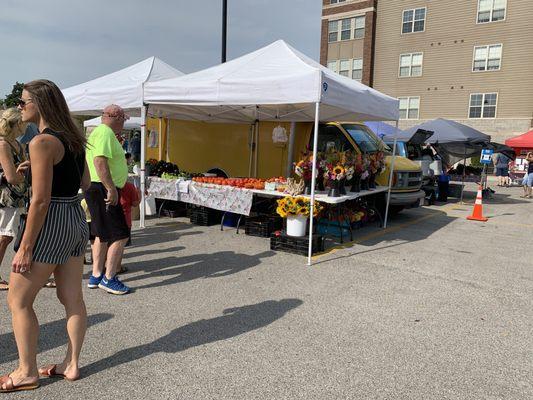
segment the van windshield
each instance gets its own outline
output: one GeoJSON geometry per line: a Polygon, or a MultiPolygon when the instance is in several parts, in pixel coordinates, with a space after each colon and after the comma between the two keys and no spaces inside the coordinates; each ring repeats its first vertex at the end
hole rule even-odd
{"type": "Polygon", "coordinates": [[[343,128],[348,132],[359,148],[363,153],[374,153],[379,151],[392,152],[391,148],[384,143],[373,134],[369,129],[364,126],[357,124],[342,124],[343,128]]]}

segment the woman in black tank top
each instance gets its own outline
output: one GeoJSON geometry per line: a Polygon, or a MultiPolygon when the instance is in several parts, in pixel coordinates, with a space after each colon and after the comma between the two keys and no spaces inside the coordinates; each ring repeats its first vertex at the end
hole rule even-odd
{"type": "Polygon", "coordinates": [[[32,194],[25,229],[17,252],[13,260],[8,300],[13,317],[13,327],[19,351],[19,368],[11,373],[0,378],[0,392],[36,389],[39,385],[39,375],[57,376],[72,380],[79,379],[79,357],[86,329],[86,310],[81,289],[83,256],[88,239],[88,230],[78,194],[80,187],[87,188],[90,183],[87,165],[84,160],[85,148],[85,138],[72,120],[64,98],[58,87],[50,81],[40,80],[25,84],[19,104],[23,121],[37,124],[41,133],[32,139],[29,146],[32,194]],[[67,354],[62,362],[38,369],[36,365],[38,326],[33,309],[34,298],[53,272],[56,280],[58,297],[66,309],[69,343],[67,354]]]}

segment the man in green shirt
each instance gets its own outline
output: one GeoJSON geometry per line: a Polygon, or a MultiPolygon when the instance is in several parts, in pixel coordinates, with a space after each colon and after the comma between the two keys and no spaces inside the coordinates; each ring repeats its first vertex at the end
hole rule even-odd
{"type": "Polygon", "coordinates": [[[115,136],[120,134],[124,126],[124,121],[129,118],[118,105],[109,105],[104,110],[102,116],[102,124],[92,131],[88,139],[86,154],[86,158],[91,177],[91,187],[86,192],[85,197],[91,216],[91,229],[95,239],[92,249],[93,253],[93,271],[88,284],[89,288],[100,288],[112,294],[126,294],[131,290],[120,281],[116,275],[130,232],[120,202],[120,191],[124,186],[128,177],[128,170],[124,150],[115,136]],[[105,266],[105,276],[103,272],[105,266]]]}

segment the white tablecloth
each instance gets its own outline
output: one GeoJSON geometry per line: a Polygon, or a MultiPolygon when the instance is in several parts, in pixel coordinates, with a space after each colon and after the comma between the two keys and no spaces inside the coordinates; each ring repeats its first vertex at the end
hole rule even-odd
{"type": "MultiPolygon", "coordinates": [[[[148,193],[156,198],[183,202],[244,215],[249,215],[250,213],[254,195],[265,197],[286,197],[290,195],[274,191],[234,188],[236,187],[200,183],[189,181],[168,180],[154,177],[149,177],[147,180],[147,187],[148,193]]],[[[356,193],[348,192],[348,195],[337,197],[329,197],[326,192],[317,192],[315,196],[317,201],[330,204],[338,204],[354,199],[388,191],[387,187],[380,186],[372,190],[367,190],[356,193]]],[[[310,198],[310,196],[304,196],[303,197],[310,198]]]]}

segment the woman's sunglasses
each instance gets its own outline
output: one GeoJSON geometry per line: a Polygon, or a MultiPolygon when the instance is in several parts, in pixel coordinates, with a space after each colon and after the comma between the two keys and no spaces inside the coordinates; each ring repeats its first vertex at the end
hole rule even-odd
{"type": "Polygon", "coordinates": [[[28,99],[29,100],[24,100],[21,98],[19,98],[16,103],[18,107],[24,108],[27,104],[32,102],[34,100],[28,99]]]}

